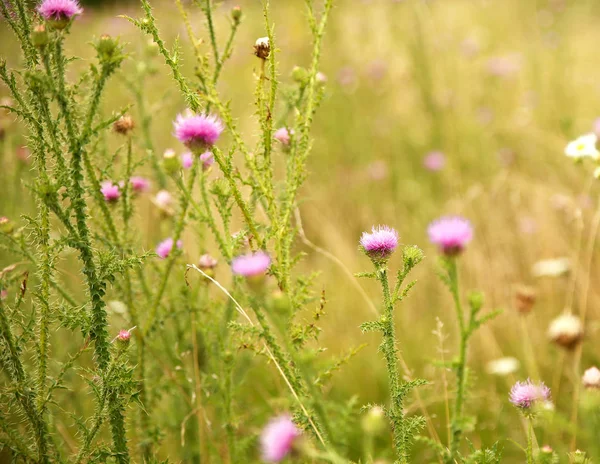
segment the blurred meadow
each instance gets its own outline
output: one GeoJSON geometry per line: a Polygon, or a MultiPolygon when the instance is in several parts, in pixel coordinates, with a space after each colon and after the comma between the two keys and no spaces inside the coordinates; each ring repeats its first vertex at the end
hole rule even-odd
{"type": "MultiPolygon", "coordinates": [[[[378,334],[362,333],[359,324],[374,318],[380,305],[378,284],[352,276],[371,267],[368,259],[357,248],[361,233],[380,223],[397,228],[402,243],[419,245],[427,257],[414,274],[419,283],[395,314],[401,372],[430,381],[413,396],[407,413],[423,413],[427,422],[422,434],[446,444],[449,438],[448,411],[453,398],[453,373],[440,362],[454,357],[458,341],[451,296],[436,276],[438,251],[427,239],[427,224],[442,215],[461,215],[472,221],[474,238],[460,259],[462,286],[485,293],[485,310],[502,309],[502,314],[475,333],[468,352],[470,399],[465,411],[474,417],[464,436],[478,449],[500,442],[505,463],[524,462],[527,423],[508,401],[509,390],[516,380],[541,379],[551,388],[558,419],[536,426],[537,446],[548,445],[561,454],[561,462],[570,462],[566,454],[580,448],[599,461],[600,441],[580,420],[578,408],[583,370],[599,363],[600,256],[597,238],[600,221],[600,189],[588,164],[573,164],[563,153],[567,143],[582,134],[600,130],[600,85],[599,74],[600,2],[593,0],[336,0],[325,34],[320,69],[327,79],[323,98],[312,127],[313,148],[307,163],[308,177],[298,197],[302,231],[294,248],[307,254],[299,266],[306,273],[319,271],[314,289],[326,299],[320,343],[328,355],[342,355],[365,344],[333,377],[323,396],[343,402],[386,403],[389,394],[378,334]],[[548,324],[567,309],[582,317],[586,333],[582,344],[570,352],[548,341],[548,324]],[[536,276],[535,263],[565,258],[568,268],[556,276],[536,276]],[[533,311],[521,314],[514,296],[525,286],[535,292],[533,311]],[[519,360],[517,370],[499,375],[490,371],[489,363],[505,356],[519,360]]],[[[141,16],[141,6],[131,2],[88,5],[66,39],[65,49],[81,59],[70,64],[73,71],[88,66],[95,54],[89,43],[103,34],[120,37],[127,57],[116,77],[109,83],[101,107],[106,116],[127,106],[136,123],[134,149],[141,153],[148,146],[143,139],[140,103],[152,117],[148,135],[158,157],[168,149],[184,152],[173,135],[172,121],[186,106],[161,58],[145,58],[148,38],[120,15],[141,16]],[[143,74],[144,87],[138,99],[130,87],[143,74]]],[[[219,45],[226,41],[231,8],[238,3],[244,13],[231,58],[222,72],[217,90],[230,105],[241,132],[252,147],[258,131],[252,102],[258,63],[251,46],[265,34],[260,1],[219,2],[213,11],[219,45]]],[[[0,215],[18,223],[21,214],[34,214],[37,208],[29,190],[34,174],[24,151],[28,134],[14,115],[2,115],[0,215]]],[[[239,347],[236,370],[245,374],[232,406],[237,417],[238,437],[253,437],[269,415],[270,396],[286,387],[268,363],[239,347]],[[263,410],[261,417],[245,417],[251,403],[263,410]]],[[[312,45],[306,32],[306,17],[301,0],[276,0],[271,7],[282,92],[292,83],[293,66],[308,67],[312,45]]],[[[165,388],[155,406],[163,426],[158,456],[176,462],[200,462],[181,428],[188,411],[173,398],[178,392],[165,388]]],[[[193,76],[193,48],[174,2],[154,1],[156,23],[168,47],[179,37],[184,75],[193,76]]],[[[169,231],[148,195],[139,199],[134,225],[145,250],[152,250],[169,231]]],[[[217,247],[191,225],[183,232],[183,255],[172,274],[173,282],[184,283],[185,265],[217,247]]],[[[74,295],[84,295],[74,252],[64,253],[56,265],[61,284],[74,295]]],[[[156,351],[158,383],[178,374],[177,359],[186,355],[175,342],[170,353],[156,351]]],[[[81,344],[82,338],[58,329],[52,333],[52,350],[64,359],[81,344]]],[[[14,67],[21,61],[19,44],[0,21],[0,54],[14,67]]],[[[205,54],[210,41],[201,9],[186,4],[192,28],[205,54]]],[[[125,324],[119,303],[108,287],[109,332],[114,337],[125,324]]],[[[78,412],[93,411],[93,405],[72,386],[60,398],[78,412]]],[[[350,457],[358,462],[362,435],[359,420],[350,419],[350,457]]],[[[67,416],[55,425],[67,444],[76,441],[77,429],[67,416]]],[[[415,443],[411,462],[438,462],[423,442],[415,443]]],[[[109,167],[121,141],[107,136],[104,166],[109,167]]],[[[215,279],[227,287],[231,279],[227,264],[217,266],[215,279]]],[[[16,257],[0,249],[0,268],[16,263],[16,257]]],[[[391,440],[383,433],[377,445],[389,450],[391,440]]],[[[390,259],[390,268],[400,266],[400,255],[390,259]]],[[[92,207],[91,223],[103,221],[92,207]]],[[[6,87],[0,87],[0,97],[9,96],[6,87]]],[[[177,307],[177,293],[167,306],[177,307]]],[[[147,165],[138,174],[152,175],[147,165]]],[[[236,212],[233,224],[242,224],[236,212]]]]}

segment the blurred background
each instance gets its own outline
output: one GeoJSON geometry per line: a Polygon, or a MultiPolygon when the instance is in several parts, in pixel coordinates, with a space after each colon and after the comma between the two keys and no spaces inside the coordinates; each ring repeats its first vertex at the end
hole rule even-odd
{"type": "MultiPolygon", "coordinates": [[[[490,445],[502,436],[506,462],[522,462],[522,452],[506,438],[525,443],[518,413],[506,400],[513,381],[529,377],[542,379],[552,388],[557,409],[570,417],[573,392],[583,369],[600,362],[598,337],[599,264],[593,224],[600,207],[599,190],[588,165],[575,165],[563,155],[565,144],[582,134],[600,130],[599,2],[594,0],[337,0],[326,34],[321,71],[327,76],[326,93],[313,127],[314,146],[309,163],[310,176],[302,191],[301,215],[307,239],[338,258],[341,264],[299,242],[309,255],[301,267],[320,271],[318,290],[324,289],[327,301],[321,341],[335,355],[365,343],[366,347],[335,376],[331,397],[356,398],[360,404],[382,402],[387,396],[387,377],[377,349],[380,336],[361,334],[359,324],[371,319],[380,299],[376,283],[360,281],[364,295],[346,273],[370,270],[370,263],[357,249],[361,232],[381,223],[398,228],[403,243],[420,245],[428,256],[417,272],[418,283],[409,299],[396,311],[400,353],[414,375],[430,380],[413,409],[426,408],[430,429],[446,442],[445,379],[452,384],[452,375],[435,362],[456,354],[455,317],[449,295],[435,274],[437,250],[427,242],[427,224],[441,215],[460,214],[472,220],[476,237],[460,260],[463,289],[481,289],[486,295],[486,310],[504,308],[503,314],[476,334],[469,355],[472,397],[467,410],[478,418],[468,436],[475,446],[490,445]],[[574,354],[548,343],[547,325],[567,307],[586,316],[582,363],[577,365],[574,354]],[[537,294],[531,314],[519,314],[514,296],[524,284],[537,294]],[[516,371],[503,376],[489,372],[489,362],[507,356],[520,360],[516,371]],[[536,262],[560,259],[565,268],[553,276],[535,276],[536,262]]],[[[104,105],[108,112],[135,103],[125,82],[136,74],[147,40],[120,15],[141,16],[136,2],[95,2],[85,3],[85,12],[68,37],[68,52],[84,58],[73,67],[87,66],[95,54],[89,42],[103,34],[121,37],[129,56],[121,79],[114,79],[104,105]]],[[[218,91],[230,102],[241,130],[251,140],[256,131],[253,103],[254,75],[257,65],[251,49],[256,39],[265,35],[259,1],[220,2],[215,12],[219,42],[226,40],[230,8],[240,4],[244,17],[231,60],[224,68],[218,91]]],[[[17,148],[27,143],[24,132],[11,116],[3,116],[0,216],[15,217],[34,208],[26,186],[32,175],[25,151],[17,148]]],[[[311,47],[301,0],[274,0],[272,6],[281,81],[290,83],[293,66],[307,66],[311,47]]],[[[156,60],[156,73],[148,77],[144,96],[153,115],[153,141],[159,154],[170,147],[183,152],[172,135],[172,120],[185,106],[161,60],[156,60]]],[[[192,76],[192,49],[173,3],[154,1],[155,13],[161,32],[169,45],[179,36],[184,56],[184,71],[192,76]]],[[[0,55],[17,66],[20,50],[5,24],[0,23],[0,55]]],[[[149,199],[139,210],[151,250],[159,235],[149,199]]],[[[567,451],[570,435],[559,428],[540,431],[538,441],[567,451]]],[[[207,39],[202,12],[190,5],[191,22],[196,36],[207,39]]],[[[195,261],[201,250],[186,247],[186,258],[195,261]]],[[[2,264],[9,264],[12,258],[1,256],[2,264]]]]}

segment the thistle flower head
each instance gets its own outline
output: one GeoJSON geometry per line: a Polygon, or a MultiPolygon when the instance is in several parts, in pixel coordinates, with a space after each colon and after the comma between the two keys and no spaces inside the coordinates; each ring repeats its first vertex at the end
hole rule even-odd
{"type": "Polygon", "coordinates": [[[130,181],[132,188],[135,193],[140,193],[144,192],[148,190],[150,186],[150,181],[147,179],[143,177],[137,176],[131,176],[130,181]]]}
{"type": "Polygon", "coordinates": [[[184,169],[188,169],[192,167],[194,160],[194,155],[190,152],[186,152],[181,155],[181,162],[182,166],[184,169]]]}
{"type": "Polygon", "coordinates": [[[133,120],[130,115],[122,115],[113,125],[113,130],[117,133],[124,135],[126,135],[131,131],[132,131],[135,125],[133,120]]]}
{"type": "MultiPolygon", "coordinates": [[[[158,256],[162,259],[166,259],[170,254],[175,244],[173,238],[169,237],[158,244],[155,251],[158,256]]],[[[182,249],[182,241],[178,240],[176,244],[177,248],[182,249]]]]}
{"type": "Polygon", "coordinates": [[[291,451],[295,440],[302,434],[293,422],[290,416],[284,415],[272,420],[263,430],[260,438],[262,454],[262,459],[267,462],[279,462],[285,458],[291,451]]]}
{"type": "Polygon", "coordinates": [[[589,389],[600,389],[600,369],[594,366],[586,370],[583,375],[582,380],[584,386],[589,389]]]}
{"type": "Polygon", "coordinates": [[[528,379],[526,382],[517,382],[511,389],[509,397],[511,403],[522,410],[530,410],[537,402],[546,402],[550,400],[550,389],[542,382],[537,384],[528,379]]]}
{"type": "Polygon", "coordinates": [[[120,191],[119,186],[111,181],[105,181],[101,183],[101,192],[106,202],[115,202],[119,199],[121,195],[120,191]]]}
{"type": "Polygon", "coordinates": [[[470,222],[462,217],[443,217],[431,223],[428,229],[428,233],[430,241],[439,247],[441,252],[448,256],[458,255],[472,239],[473,235],[473,230],[470,222]]]}
{"type": "Polygon", "coordinates": [[[387,226],[382,226],[372,227],[372,232],[363,232],[363,233],[360,239],[360,246],[363,250],[374,261],[385,260],[394,252],[398,244],[398,234],[396,230],[387,226]]]}
{"type": "Polygon", "coordinates": [[[203,254],[199,259],[198,263],[198,267],[203,270],[212,269],[213,269],[217,266],[218,262],[215,258],[208,254],[203,254]]]}
{"type": "Polygon", "coordinates": [[[580,318],[571,314],[565,313],[554,319],[551,323],[548,331],[548,335],[551,340],[564,348],[571,349],[575,347],[581,340],[584,334],[584,329],[580,318]]]}
{"type": "Polygon", "coordinates": [[[73,16],[81,14],[84,11],[76,0],[45,0],[38,6],[37,10],[44,19],[48,21],[55,21],[68,22],[73,16]]]}
{"type": "Polygon", "coordinates": [[[127,330],[121,330],[118,335],[117,338],[118,340],[123,341],[129,341],[130,339],[130,332],[127,330]]]}
{"type": "Polygon", "coordinates": [[[152,200],[154,204],[158,207],[160,211],[167,215],[173,214],[172,206],[173,202],[172,195],[166,190],[160,190],[155,196],[153,200],[152,200]]]}
{"type": "Polygon", "coordinates": [[[582,136],[571,142],[565,147],[565,155],[576,160],[580,160],[587,157],[596,160],[600,159],[600,153],[596,147],[598,137],[595,133],[591,133],[582,136]]]}
{"type": "Polygon", "coordinates": [[[206,151],[200,155],[200,162],[202,163],[202,167],[205,171],[209,169],[214,163],[215,162],[213,153],[210,151],[206,151]]]}
{"type": "Polygon", "coordinates": [[[232,271],[234,274],[246,277],[253,277],[263,275],[270,265],[271,261],[270,257],[264,251],[257,251],[257,252],[239,256],[233,259],[232,264],[232,271]]]}
{"type": "Polygon", "coordinates": [[[287,127],[283,127],[279,129],[274,133],[273,137],[278,141],[285,147],[289,146],[291,141],[291,135],[293,135],[293,131],[288,131],[287,127]]]}
{"type": "Polygon", "coordinates": [[[187,115],[179,114],[174,124],[175,134],[178,140],[193,150],[204,150],[215,144],[224,128],[220,120],[215,115],[207,115],[195,114],[187,115]]]}
{"type": "Polygon", "coordinates": [[[445,155],[439,151],[434,151],[429,153],[424,157],[423,162],[424,167],[428,170],[434,172],[442,170],[445,167],[446,161],[445,155]]]}
{"type": "Polygon", "coordinates": [[[254,54],[259,58],[264,60],[268,58],[271,49],[269,39],[268,37],[263,37],[256,40],[254,47],[254,54]]]}

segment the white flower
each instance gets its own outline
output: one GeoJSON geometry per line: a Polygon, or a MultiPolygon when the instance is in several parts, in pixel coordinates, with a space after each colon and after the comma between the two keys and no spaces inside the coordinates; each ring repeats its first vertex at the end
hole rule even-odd
{"type": "Polygon", "coordinates": [[[503,376],[511,374],[515,372],[519,369],[520,365],[519,361],[513,357],[505,357],[494,360],[487,363],[486,369],[488,373],[494,375],[503,376]]]}
{"type": "Polygon", "coordinates": [[[569,258],[557,258],[555,259],[542,260],[535,263],[532,269],[532,274],[536,277],[558,277],[567,274],[570,270],[571,266],[569,258]]]}
{"type": "Polygon", "coordinates": [[[584,135],[571,142],[566,146],[565,151],[566,156],[573,158],[577,160],[587,157],[597,160],[600,159],[600,152],[597,150],[596,145],[598,138],[595,134],[592,133],[584,135]]]}

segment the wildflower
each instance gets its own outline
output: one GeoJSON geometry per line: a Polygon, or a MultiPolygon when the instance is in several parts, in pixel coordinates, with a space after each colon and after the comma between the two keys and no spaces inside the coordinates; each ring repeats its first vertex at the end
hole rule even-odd
{"type": "Polygon", "coordinates": [[[365,232],[364,231],[360,239],[360,246],[367,256],[373,260],[374,262],[387,260],[397,247],[398,243],[398,234],[396,230],[387,226],[380,226],[376,227],[373,227],[371,233],[365,232]]]}
{"type": "Polygon", "coordinates": [[[47,45],[49,41],[48,33],[44,24],[36,24],[33,28],[31,35],[31,40],[34,46],[41,49],[47,45]]]}
{"type": "Polygon", "coordinates": [[[101,183],[101,192],[106,202],[116,202],[120,198],[121,194],[120,189],[119,191],[119,186],[111,181],[105,181],[101,183]]]}
{"type": "Polygon", "coordinates": [[[143,177],[137,176],[132,176],[130,179],[130,183],[134,192],[137,193],[142,193],[148,190],[150,186],[150,181],[147,179],[143,177]]]}
{"type": "Polygon", "coordinates": [[[127,330],[121,330],[118,335],[116,339],[118,344],[121,346],[119,347],[125,348],[129,345],[130,341],[131,333],[127,330]]]}
{"type": "Polygon", "coordinates": [[[58,30],[61,30],[65,28],[73,17],[82,13],[84,11],[76,0],[43,0],[37,9],[41,16],[54,28],[58,30]]]}
{"type": "Polygon", "coordinates": [[[152,200],[154,204],[158,207],[161,212],[167,215],[173,215],[173,210],[172,206],[173,202],[173,199],[170,193],[166,190],[160,190],[152,200]]]}
{"type": "Polygon", "coordinates": [[[246,277],[254,277],[263,275],[271,264],[271,259],[264,251],[258,251],[257,252],[239,256],[233,259],[232,264],[232,270],[234,274],[246,277]]]}
{"type": "Polygon", "coordinates": [[[529,410],[537,403],[544,403],[550,401],[550,390],[542,381],[538,384],[533,383],[529,378],[526,382],[517,382],[511,389],[509,397],[511,403],[522,410],[529,410]]]}
{"type": "Polygon", "coordinates": [[[215,144],[224,128],[219,119],[213,115],[196,115],[198,114],[185,115],[179,114],[174,124],[175,130],[175,137],[193,151],[198,150],[204,150],[215,144]]]}
{"type": "Polygon", "coordinates": [[[591,133],[586,135],[581,136],[567,145],[565,149],[565,155],[576,160],[580,160],[587,157],[597,160],[600,158],[600,152],[597,150],[596,145],[598,139],[597,134],[591,133]]]}
{"type": "Polygon", "coordinates": [[[446,164],[446,160],[445,156],[442,152],[438,151],[434,151],[429,153],[424,157],[423,162],[424,167],[430,171],[436,172],[442,170],[446,164]]]}
{"type": "Polygon", "coordinates": [[[175,151],[172,149],[167,149],[163,154],[162,160],[162,164],[166,172],[170,174],[174,174],[180,170],[181,165],[177,159],[175,151]]]}
{"type": "Polygon", "coordinates": [[[515,291],[514,300],[515,298],[515,306],[518,312],[522,314],[526,314],[530,312],[535,304],[536,298],[536,292],[534,288],[523,285],[519,285],[515,291]]]}
{"type": "Polygon", "coordinates": [[[113,130],[117,133],[124,135],[126,135],[133,129],[135,125],[133,119],[128,115],[122,115],[113,125],[113,130]]]}
{"type": "Polygon", "coordinates": [[[239,24],[241,21],[242,15],[242,11],[241,7],[239,5],[232,7],[231,14],[232,20],[233,20],[235,24],[239,24]]]}
{"type": "Polygon", "coordinates": [[[186,152],[181,155],[181,163],[183,167],[183,168],[188,169],[192,167],[194,161],[194,157],[192,153],[190,152],[186,152]]]}
{"type": "Polygon", "coordinates": [[[207,151],[200,155],[200,162],[202,163],[202,167],[204,171],[208,170],[214,163],[214,156],[212,152],[208,151],[207,151]]]}
{"type": "Polygon", "coordinates": [[[517,371],[520,366],[520,362],[516,358],[512,357],[503,357],[498,359],[493,360],[487,363],[486,370],[489,374],[501,376],[505,376],[513,373],[517,371]]]}
{"type": "Polygon", "coordinates": [[[208,254],[203,254],[199,259],[198,263],[198,267],[203,270],[212,269],[213,269],[217,266],[218,262],[215,258],[208,254]]]}
{"type": "Polygon", "coordinates": [[[3,216],[1,217],[0,218],[0,231],[4,233],[9,234],[14,230],[14,225],[10,219],[4,216],[3,216]]]}
{"type": "Polygon", "coordinates": [[[285,458],[291,451],[295,441],[301,434],[301,431],[298,429],[289,416],[284,415],[273,419],[269,423],[264,429],[260,437],[262,453],[262,460],[269,462],[279,462],[285,458]]]}
{"type": "Polygon", "coordinates": [[[291,137],[294,133],[294,130],[288,131],[287,127],[283,127],[279,129],[274,133],[274,138],[278,141],[285,147],[289,147],[291,141],[291,137]]]}
{"type": "Polygon", "coordinates": [[[362,427],[365,432],[369,435],[375,435],[382,432],[385,430],[386,424],[385,413],[383,409],[379,406],[372,406],[362,420],[362,427]]]}
{"type": "Polygon", "coordinates": [[[254,55],[263,60],[267,59],[270,53],[271,48],[268,37],[263,37],[256,40],[254,47],[254,55]]]}
{"type": "Polygon", "coordinates": [[[442,253],[448,256],[453,256],[461,253],[466,245],[472,240],[473,230],[470,222],[464,218],[458,217],[443,217],[431,223],[428,229],[429,238],[431,242],[439,247],[442,253]]]}
{"type": "Polygon", "coordinates": [[[589,389],[600,389],[600,370],[596,367],[591,367],[585,371],[582,380],[584,386],[589,389]]]}
{"type": "Polygon", "coordinates": [[[565,313],[552,321],[548,331],[548,335],[551,340],[561,346],[568,349],[574,348],[579,343],[583,337],[584,333],[583,325],[579,317],[571,314],[565,313]]]}
{"type": "Polygon", "coordinates": [[[318,71],[315,77],[318,84],[323,85],[327,83],[327,76],[323,73],[318,71]]]}
{"type": "Polygon", "coordinates": [[[532,269],[532,274],[537,277],[558,277],[566,274],[570,271],[570,267],[571,267],[569,258],[559,258],[555,259],[542,260],[535,263],[532,269]]]}
{"type": "MultiPolygon", "coordinates": [[[[166,259],[170,254],[172,250],[175,243],[174,242],[173,238],[169,237],[158,244],[155,251],[158,256],[162,259],[166,259]]],[[[180,249],[182,248],[182,241],[178,240],[176,244],[177,248],[180,249]]]]}

